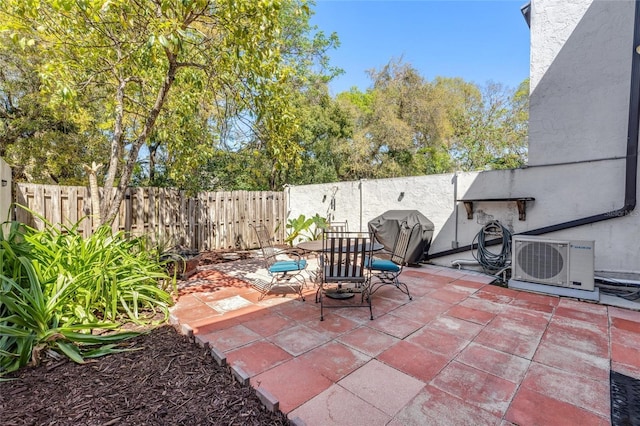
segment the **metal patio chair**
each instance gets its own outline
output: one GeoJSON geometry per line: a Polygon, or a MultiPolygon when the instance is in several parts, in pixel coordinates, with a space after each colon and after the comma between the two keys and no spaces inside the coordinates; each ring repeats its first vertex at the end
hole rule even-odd
{"type": "Polygon", "coordinates": [[[329,232],[349,232],[348,222],[346,220],[342,222],[330,222],[327,228],[328,233],[329,232]]]}
{"type": "Polygon", "coordinates": [[[369,282],[365,267],[365,259],[370,255],[372,246],[370,235],[366,233],[344,232],[323,232],[323,250],[320,256],[321,277],[316,294],[316,302],[320,302],[321,312],[321,321],[324,321],[324,308],[356,307],[368,307],[370,312],[370,319],[373,320],[371,300],[369,289],[369,282]],[[356,293],[360,293],[360,304],[345,302],[345,300],[357,297],[356,293]],[[327,303],[327,299],[335,299],[335,302],[327,303]]]}
{"type": "Polygon", "coordinates": [[[253,225],[249,224],[255,231],[262,254],[262,256],[266,270],[271,278],[270,282],[258,280],[254,283],[254,288],[261,292],[260,301],[276,287],[284,286],[289,288],[299,295],[302,301],[305,301],[302,291],[306,284],[306,280],[303,273],[307,266],[307,261],[301,257],[299,253],[292,249],[277,249],[274,245],[274,238],[267,228],[263,224],[253,225]]]}
{"type": "Polygon", "coordinates": [[[408,296],[410,301],[412,298],[407,285],[399,281],[399,277],[402,272],[411,238],[415,231],[420,225],[416,224],[412,227],[408,226],[407,221],[401,223],[400,228],[389,259],[383,259],[372,257],[367,258],[366,265],[371,276],[370,293],[372,295],[382,287],[386,285],[392,285],[408,296]],[[377,278],[377,281],[373,282],[373,278],[377,278]]]}

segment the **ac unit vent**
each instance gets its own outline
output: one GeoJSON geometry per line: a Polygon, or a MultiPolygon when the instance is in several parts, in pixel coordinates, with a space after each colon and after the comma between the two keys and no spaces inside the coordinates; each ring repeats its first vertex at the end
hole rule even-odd
{"type": "Polygon", "coordinates": [[[512,278],[519,281],[573,288],[594,291],[594,241],[586,241],[549,240],[541,237],[527,236],[513,236],[513,253],[512,278]]]}
{"type": "Polygon", "coordinates": [[[517,252],[517,256],[516,261],[524,273],[537,279],[546,280],[552,279],[562,273],[565,266],[565,260],[567,256],[567,245],[563,244],[557,244],[555,245],[544,242],[530,242],[522,246],[517,252]]]}

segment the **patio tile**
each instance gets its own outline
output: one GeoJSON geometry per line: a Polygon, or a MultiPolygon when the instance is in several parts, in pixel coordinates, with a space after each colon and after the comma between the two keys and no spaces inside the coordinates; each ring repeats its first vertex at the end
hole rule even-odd
{"type": "Polygon", "coordinates": [[[402,304],[410,302],[410,300],[408,296],[393,285],[384,285],[375,289],[377,281],[374,281],[373,284],[375,291],[372,299],[374,304],[378,301],[379,298],[383,298],[395,301],[399,304],[402,304]]]}
{"type": "Polygon", "coordinates": [[[481,325],[487,325],[497,314],[481,310],[470,308],[461,305],[457,305],[446,311],[446,315],[458,318],[474,323],[481,325]]]}
{"type": "Polygon", "coordinates": [[[333,382],[337,382],[347,375],[363,365],[371,359],[371,357],[357,350],[338,342],[333,341],[316,348],[300,356],[299,359],[307,366],[314,369],[333,382]]]}
{"type": "Polygon", "coordinates": [[[593,324],[587,322],[561,317],[554,317],[549,325],[542,341],[546,342],[603,357],[609,358],[609,345],[608,332],[607,328],[599,327],[593,324]]]}
{"type": "Polygon", "coordinates": [[[441,390],[457,397],[468,403],[488,411],[497,416],[503,416],[509,406],[517,388],[516,384],[504,379],[455,361],[453,361],[438,374],[431,383],[435,387],[441,390]]]}
{"type": "MultiPolygon", "coordinates": [[[[377,293],[372,300],[372,305],[373,309],[374,319],[393,311],[399,307],[405,305],[413,303],[405,296],[402,299],[394,298],[380,297],[383,296],[377,293]]],[[[412,297],[416,298],[417,296],[412,293],[412,297]]],[[[403,294],[398,291],[395,291],[401,294],[403,294]]]]}
{"type": "Polygon", "coordinates": [[[526,388],[537,393],[568,403],[606,418],[610,417],[610,392],[608,379],[604,381],[598,381],[540,364],[533,362],[521,384],[521,388],[526,388]]]}
{"type": "Polygon", "coordinates": [[[468,297],[469,293],[455,288],[452,286],[448,286],[441,289],[436,290],[429,294],[429,297],[446,302],[454,304],[460,302],[468,297]]]}
{"type": "MultiPolygon", "coordinates": [[[[400,278],[401,282],[404,282],[408,287],[411,294],[414,298],[418,297],[423,297],[431,293],[436,289],[432,285],[428,285],[424,280],[415,278],[411,279],[405,279],[403,275],[400,278]]],[[[444,284],[436,286],[439,288],[444,287],[444,284]]]]}
{"type": "Polygon", "coordinates": [[[401,410],[387,426],[395,426],[452,425],[501,425],[501,418],[473,405],[469,404],[458,398],[429,385],[419,392],[414,399],[401,410]]]}
{"type": "Polygon", "coordinates": [[[292,356],[277,346],[267,341],[260,340],[226,353],[227,361],[228,365],[236,365],[240,367],[252,377],[292,358],[292,356]]]}
{"type": "Polygon", "coordinates": [[[640,334],[632,332],[612,326],[610,329],[610,340],[611,344],[620,344],[632,348],[640,348],[640,334]]]}
{"type": "Polygon", "coordinates": [[[486,290],[492,286],[486,286],[474,293],[473,297],[489,301],[500,304],[507,304],[511,303],[515,296],[513,295],[502,294],[494,291],[486,290]]]}
{"type": "Polygon", "coordinates": [[[508,297],[512,299],[516,298],[520,292],[520,290],[516,290],[498,285],[486,285],[482,290],[486,292],[492,293],[508,297]]]}
{"type": "Polygon", "coordinates": [[[459,279],[465,281],[478,282],[476,283],[490,284],[496,281],[496,277],[492,275],[488,275],[481,273],[470,273],[470,271],[464,271],[465,275],[459,279]]]}
{"type": "Polygon", "coordinates": [[[411,303],[400,307],[393,311],[394,315],[400,316],[404,318],[424,323],[427,323],[435,318],[442,313],[448,310],[452,305],[452,304],[432,299],[428,297],[416,300],[411,303]]]}
{"type": "Polygon", "coordinates": [[[320,318],[320,306],[313,301],[308,300],[305,302],[293,300],[289,303],[281,304],[273,308],[277,312],[282,315],[296,321],[305,321],[314,318],[320,318]]]}
{"type": "Polygon", "coordinates": [[[391,419],[391,417],[337,384],[332,386],[294,410],[288,415],[289,419],[301,418],[306,426],[342,426],[346,425],[359,426],[385,426],[391,419]]]}
{"type": "Polygon", "coordinates": [[[640,368],[635,367],[620,363],[616,361],[611,361],[611,370],[634,378],[640,381],[640,368]]]}
{"type": "Polygon", "coordinates": [[[535,362],[596,380],[609,380],[610,361],[608,357],[600,357],[592,354],[551,343],[543,340],[539,346],[533,358],[535,362]]]}
{"type": "Polygon", "coordinates": [[[262,387],[274,396],[279,402],[280,409],[285,415],[331,386],[332,382],[317,371],[306,365],[298,359],[294,358],[262,373],[255,376],[250,379],[251,385],[255,388],[262,387]]]}
{"type": "Polygon", "coordinates": [[[186,295],[179,298],[178,302],[169,310],[173,315],[179,318],[181,323],[188,323],[195,320],[200,320],[207,317],[217,316],[219,313],[201,301],[194,295],[186,295]]]}
{"type": "Polygon", "coordinates": [[[365,401],[391,416],[395,415],[401,408],[414,398],[424,386],[423,382],[401,372],[374,359],[337,383],[365,401]]]}
{"type": "Polygon", "coordinates": [[[335,338],[341,335],[360,327],[359,323],[339,315],[325,315],[324,321],[320,321],[318,317],[304,321],[299,322],[308,327],[319,332],[319,333],[324,334],[331,338],[335,338]]]}
{"type": "Polygon", "coordinates": [[[261,339],[260,335],[241,325],[237,325],[231,327],[209,333],[200,334],[203,340],[209,343],[210,347],[214,348],[221,352],[227,352],[231,350],[261,339]]]}
{"type": "Polygon", "coordinates": [[[525,291],[519,291],[515,298],[516,301],[526,301],[530,302],[554,307],[558,305],[560,298],[559,296],[554,296],[541,294],[525,291]]]}
{"type": "Polygon", "coordinates": [[[371,328],[383,332],[399,339],[403,339],[423,326],[421,323],[401,317],[395,315],[391,313],[378,317],[368,325],[371,328]]]}
{"type": "Polygon", "coordinates": [[[595,312],[578,309],[574,309],[561,304],[555,309],[554,316],[560,317],[564,317],[570,319],[574,319],[591,323],[604,328],[608,327],[609,319],[606,311],[599,312],[595,312]]]}
{"type": "Polygon", "coordinates": [[[376,357],[380,361],[426,383],[430,382],[449,362],[450,358],[444,356],[431,351],[423,347],[413,343],[405,341],[400,341],[395,344],[376,357]]]}
{"type": "Polygon", "coordinates": [[[498,317],[487,326],[474,340],[474,342],[504,352],[530,360],[533,356],[540,342],[542,336],[542,332],[534,333],[524,328],[518,328],[516,323],[512,325],[498,317]],[[494,324],[498,319],[501,324],[506,324],[506,327],[498,326],[494,324]]]}
{"type": "Polygon", "coordinates": [[[548,326],[552,316],[550,313],[538,310],[533,310],[516,306],[510,304],[504,308],[499,320],[503,323],[512,323],[517,324],[517,327],[523,327],[533,332],[544,332],[548,326]]]}
{"type": "Polygon", "coordinates": [[[363,326],[344,335],[340,336],[337,340],[342,343],[362,352],[367,355],[374,357],[398,341],[398,339],[389,335],[365,326],[363,326]]]}
{"type": "Polygon", "coordinates": [[[290,319],[284,317],[274,312],[271,312],[258,318],[253,319],[249,321],[243,322],[244,326],[264,337],[267,337],[280,332],[286,329],[293,327],[296,323],[290,319]]]}
{"type": "Polygon", "coordinates": [[[246,294],[250,289],[239,289],[235,287],[214,286],[205,292],[199,292],[193,294],[196,298],[205,303],[218,301],[219,300],[238,295],[246,294]]]}
{"type": "Polygon", "coordinates": [[[635,311],[616,307],[608,306],[608,313],[611,318],[619,318],[640,323],[640,311],[635,311]]]}
{"type": "Polygon", "coordinates": [[[460,303],[459,306],[463,306],[469,308],[483,311],[488,312],[494,314],[500,314],[504,310],[506,305],[502,303],[496,303],[489,300],[476,297],[476,292],[468,298],[460,303]]]}
{"type": "Polygon", "coordinates": [[[517,384],[523,379],[530,364],[529,360],[484,346],[475,343],[471,343],[456,357],[456,361],[517,384]]]}
{"type": "Polygon", "coordinates": [[[453,275],[447,273],[448,270],[437,268],[424,268],[426,269],[418,268],[407,268],[403,270],[402,276],[415,277],[415,278],[433,281],[447,282],[451,282],[465,275],[453,271],[453,275]]]}
{"type": "Polygon", "coordinates": [[[555,307],[552,305],[541,303],[539,303],[524,299],[516,298],[511,301],[510,305],[513,306],[524,309],[542,312],[550,314],[554,311],[555,307]]]}
{"type": "Polygon", "coordinates": [[[639,340],[640,338],[640,317],[637,321],[621,318],[611,317],[611,327],[616,329],[623,330],[627,332],[632,333],[636,335],[639,340]]]}
{"type": "Polygon", "coordinates": [[[607,306],[595,303],[577,300],[569,298],[564,297],[559,299],[558,308],[566,308],[594,314],[595,315],[607,315],[607,306]]]}
{"type": "Polygon", "coordinates": [[[449,278],[453,278],[452,279],[451,281],[459,279],[468,275],[465,271],[448,268],[441,268],[432,272],[434,275],[441,276],[449,278]]]}
{"type": "Polygon", "coordinates": [[[636,347],[630,347],[617,343],[611,343],[611,360],[617,363],[626,365],[630,367],[635,370],[637,369],[640,370],[640,348],[636,347]]]}
{"type": "Polygon", "coordinates": [[[450,359],[456,356],[470,341],[433,328],[432,328],[427,325],[420,330],[408,337],[406,341],[416,344],[431,351],[438,353],[450,358],[450,359]]]}
{"type": "MultiPolygon", "coordinates": [[[[325,307],[324,314],[325,321],[329,317],[335,315],[341,316],[350,320],[360,325],[366,325],[371,321],[370,314],[368,306],[363,306],[361,307],[348,307],[333,309],[325,307]]],[[[372,309],[374,315],[374,319],[376,318],[376,314],[375,305],[372,309]]],[[[318,320],[319,318],[319,311],[318,313],[318,320]]]]}
{"type": "Polygon", "coordinates": [[[454,336],[469,340],[472,340],[483,328],[481,325],[450,316],[446,315],[442,315],[428,324],[429,328],[454,335],[454,336]]]}
{"type": "Polygon", "coordinates": [[[182,320],[182,316],[180,316],[181,322],[188,324],[193,330],[195,335],[201,335],[229,328],[241,324],[241,321],[236,318],[226,318],[219,314],[195,320],[191,320],[187,322],[182,320]]]}
{"type": "Polygon", "coordinates": [[[269,337],[268,340],[277,345],[292,355],[297,356],[302,354],[331,340],[329,336],[318,332],[311,328],[301,324],[299,324],[294,326],[269,337]]]}
{"type": "Polygon", "coordinates": [[[526,388],[520,388],[513,400],[506,414],[505,419],[518,425],[580,425],[584,426],[609,425],[610,421],[591,412],[583,409],[576,406],[542,394],[538,393],[526,388]]]}
{"type": "Polygon", "coordinates": [[[206,303],[209,307],[222,314],[228,312],[233,311],[250,306],[252,306],[252,302],[239,295],[235,295],[230,297],[206,303]]]}
{"type": "Polygon", "coordinates": [[[476,278],[471,279],[467,279],[470,277],[466,276],[452,282],[453,285],[465,287],[475,291],[484,287],[489,284],[482,280],[478,281],[476,278]]]}

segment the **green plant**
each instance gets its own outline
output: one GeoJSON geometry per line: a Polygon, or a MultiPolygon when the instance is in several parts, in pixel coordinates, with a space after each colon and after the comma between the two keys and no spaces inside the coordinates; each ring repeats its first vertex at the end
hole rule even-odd
{"type": "Polygon", "coordinates": [[[43,352],[63,354],[78,363],[85,359],[120,351],[114,344],[138,333],[128,332],[104,333],[104,330],[115,330],[124,322],[148,323],[160,313],[166,321],[172,297],[161,285],[169,279],[155,253],[147,251],[142,238],[129,238],[122,232],[113,233],[109,226],[102,226],[91,236],[83,238],[78,229],[79,224],[56,227],[45,221],[44,230],[37,230],[17,223],[5,224],[0,235],[0,375],[30,363],[37,364],[43,352]],[[96,334],[94,330],[103,330],[102,334],[96,334]]]}
{"type": "Polygon", "coordinates": [[[303,214],[300,214],[297,218],[289,219],[286,226],[288,230],[288,234],[284,241],[293,246],[294,241],[299,238],[302,238],[306,240],[315,240],[319,238],[321,234],[321,230],[326,228],[329,222],[324,218],[316,214],[312,217],[308,218],[303,214]]]}

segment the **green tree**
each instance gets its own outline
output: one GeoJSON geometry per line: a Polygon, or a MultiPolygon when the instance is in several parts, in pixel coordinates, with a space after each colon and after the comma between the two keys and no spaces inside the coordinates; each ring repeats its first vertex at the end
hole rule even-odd
{"type": "MultiPolygon", "coordinates": [[[[110,154],[104,177],[100,213],[103,222],[111,222],[118,211],[125,189],[131,181],[140,150],[148,142],[163,119],[170,121],[166,106],[177,95],[193,105],[209,105],[224,110],[245,111],[251,122],[260,123],[259,133],[267,138],[273,154],[284,162],[297,152],[286,144],[295,124],[287,93],[281,89],[293,72],[281,55],[281,11],[289,5],[300,16],[308,15],[309,9],[305,2],[257,0],[160,0],[143,2],[124,0],[45,0],[39,1],[5,0],[0,15],[1,29],[7,31],[15,44],[32,48],[39,53],[47,52],[37,70],[42,79],[41,91],[50,97],[50,105],[75,105],[87,93],[105,93],[99,101],[106,110],[99,127],[106,129],[110,142],[110,154]]],[[[188,138],[179,137],[176,142],[187,142],[188,138]]],[[[163,139],[160,130],[157,141],[163,139]]]]}
{"type": "Polygon", "coordinates": [[[526,80],[514,91],[496,83],[488,83],[483,89],[471,84],[455,80],[442,80],[442,83],[448,86],[454,102],[450,111],[454,128],[451,147],[451,154],[461,170],[507,169],[521,166],[526,161],[528,108],[528,80],[526,80]]]}
{"type": "Polygon", "coordinates": [[[48,103],[49,99],[40,92],[42,82],[37,70],[43,59],[37,55],[33,46],[22,45],[13,43],[6,33],[0,33],[0,119],[0,154],[12,167],[14,179],[49,184],[79,184],[85,180],[82,164],[97,156],[108,154],[106,139],[97,127],[94,119],[95,111],[90,112],[83,108],[53,107],[48,103]]]}

